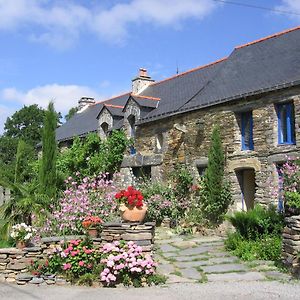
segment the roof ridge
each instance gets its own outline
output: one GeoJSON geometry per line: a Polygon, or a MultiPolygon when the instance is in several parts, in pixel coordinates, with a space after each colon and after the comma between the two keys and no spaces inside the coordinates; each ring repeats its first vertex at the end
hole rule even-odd
{"type": "Polygon", "coordinates": [[[119,108],[124,108],[124,106],[111,104],[105,104],[104,102],[104,106],[106,107],[119,108]]]}
{"type": "Polygon", "coordinates": [[[172,79],[183,76],[184,75],[198,70],[203,69],[210,66],[214,65],[227,59],[229,57],[227,56],[213,62],[200,66],[196,67],[181,73],[175,75],[167,78],[160,81],[155,82],[149,85],[151,86],[159,84],[172,79]]]}
{"type": "Polygon", "coordinates": [[[234,49],[238,49],[246,47],[263,41],[276,37],[289,33],[293,31],[299,30],[300,28],[300,26],[296,26],[298,27],[291,28],[274,34],[267,36],[263,38],[258,39],[251,42],[246,43],[235,47],[234,49]]]}
{"type": "Polygon", "coordinates": [[[143,98],[144,98],[155,101],[159,101],[162,99],[158,97],[143,96],[141,95],[131,94],[132,97],[143,98]]]}
{"type": "Polygon", "coordinates": [[[93,104],[92,105],[100,104],[103,103],[103,104],[108,101],[115,99],[119,97],[127,95],[127,94],[130,95],[130,92],[127,92],[113,97],[111,98],[110,98],[100,101],[96,102],[93,104]]]}

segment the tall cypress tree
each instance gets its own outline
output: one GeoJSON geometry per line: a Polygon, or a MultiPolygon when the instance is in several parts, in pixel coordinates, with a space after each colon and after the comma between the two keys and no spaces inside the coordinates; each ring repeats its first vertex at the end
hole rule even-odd
{"type": "Polygon", "coordinates": [[[45,114],[43,130],[42,135],[42,157],[40,169],[40,192],[52,198],[56,196],[56,185],[57,181],[56,166],[57,146],[55,137],[55,133],[57,125],[57,115],[54,109],[54,105],[51,101],[45,114]]]}
{"type": "Polygon", "coordinates": [[[25,149],[26,145],[24,141],[20,139],[18,142],[16,157],[15,172],[14,179],[14,183],[19,183],[20,181],[21,175],[23,170],[22,169],[23,165],[22,164],[23,159],[24,161],[25,149]]]}
{"type": "Polygon", "coordinates": [[[211,143],[209,152],[208,157],[208,165],[204,176],[202,188],[201,193],[202,210],[205,218],[210,221],[213,225],[220,223],[224,214],[227,210],[232,200],[229,184],[224,180],[224,165],[225,161],[220,134],[219,126],[215,126],[212,133],[211,139],[211,143]]]}

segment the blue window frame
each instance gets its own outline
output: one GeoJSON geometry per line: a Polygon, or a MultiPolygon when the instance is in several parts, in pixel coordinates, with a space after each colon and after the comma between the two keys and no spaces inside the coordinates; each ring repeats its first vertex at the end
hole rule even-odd
{"type": "Polygon", "coordinates": [[[248,111],[250,112],[245,112],[241,113],[241,138],[242,150],[252,150],[254,149],[253,136],[253,120],[252,111],[248,111]]]}
{"type": "Polygon", "coordinates": [[[295,136],[294,115],[294,108],[292,103],[286,103],[282,104],[278,104],[277,106],[278,126],[278,144],[295,144],[295,136]]]}

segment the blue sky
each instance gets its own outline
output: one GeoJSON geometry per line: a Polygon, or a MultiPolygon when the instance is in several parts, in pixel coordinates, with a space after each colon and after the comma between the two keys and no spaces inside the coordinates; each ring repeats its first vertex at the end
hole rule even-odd
{"type": "Polygon", "coordinates": [[[132,78],[137,74],[138,68],[145,67],[154,80],[160,80],[176,74],[177,64],[180,72],[214,61],[230,54],[235,46],[299,25],[300,21],[300,0],[234,0],[237,2],[297,13],[297,16],[221,3],[211,0],[110,0],[0,0],[0,134],[6,118],[24,106],[36,103],[45,108],[50,100],[54,100],[56,109],[64,114],[75,105],[81,96],[90,96],[100,100],[130,90],[132,78]]]}

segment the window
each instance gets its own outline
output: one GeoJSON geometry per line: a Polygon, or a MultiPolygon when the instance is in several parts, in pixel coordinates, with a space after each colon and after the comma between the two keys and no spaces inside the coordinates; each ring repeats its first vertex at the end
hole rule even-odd
{"type": "Polygon", "coordinates": [[[134,115],[130,115],[128,118],[129,126],[129,133],[130,137],[134,138],[135,136],[135,117],[134,115]]]}
{"type": "Polygon", "coordinates": [[[156,149],[157,151],[161,151],[163,147],[163,142],[164,140],[163,135],[164,134],[160,133],[156,135],[156,149]]]}
{"type": "Polygon", "coordinates": [[[284,104],[278,104],[277,106],[278,128],[278,143],[281,144],[295,144],[295,139],[294,118],[294,108],[292,103],[286,103],[284,104]]]}
{"type": "Polygon", "coordinates": [[[136,178],[140,178],[144,179],[151,180],[151,166],[143,166],[141,167],[133,167],[132,170],[133,174],[136,178]]]}
{"type": "Polygon", "coordinates": [[[252,111],[248,112],[245,112],[241,113],[241,138],[242,150],[252,150],[254,149],[253,136],[253,122],[252,111]]]}
{"type": "Polygon", "coordinates": [[[197,170],[200,177],[202,177],[206,174],[205,173],[207,166],[197,166],[197,170]]]}

